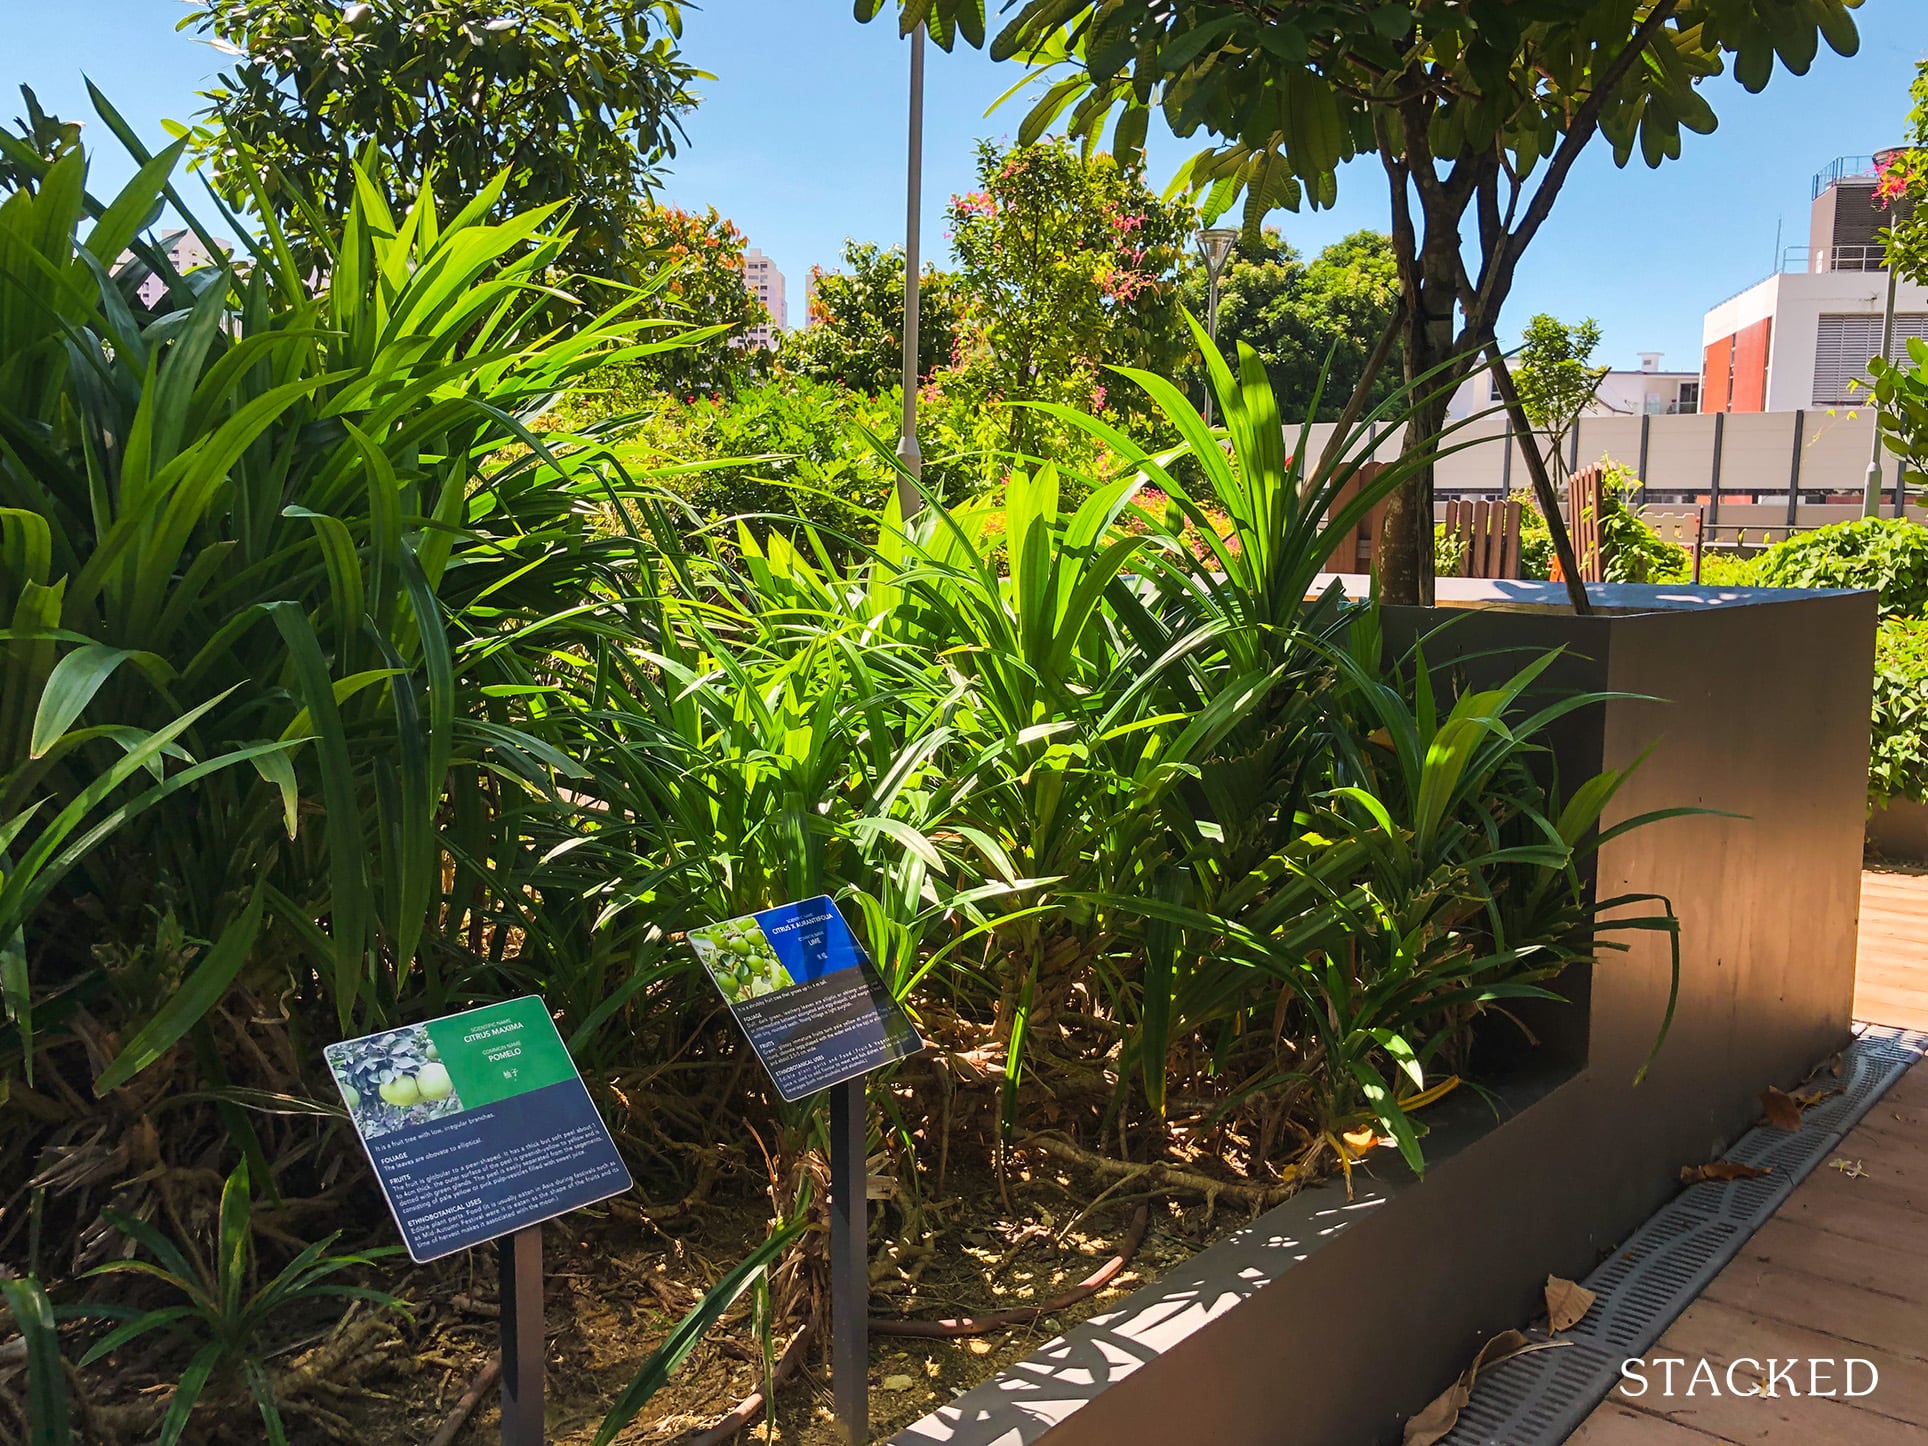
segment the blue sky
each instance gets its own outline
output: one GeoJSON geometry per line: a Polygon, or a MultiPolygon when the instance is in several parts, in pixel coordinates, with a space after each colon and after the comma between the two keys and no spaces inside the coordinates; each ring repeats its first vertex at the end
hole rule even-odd
{"type": "MultiPolygon", "coordinates": [[[[1602,322],[1607,361],[1630,367],[1639,351],[1661,350],[1669,367],[1697,369],[1702,313],[1771,269],[1779,221],[1785,245],[1805,244],[1810,176],[1840,153],[1865,153],[1899,139],[1913,65],[1928,54],[1928,5],[1921,0],[1868,0],[1856,14],[1863,38],[1860,55],[1845,61],[1824,50],[1806,78],[1779,72],[1762,96],[1749,96],[1723,77],[1706,88],[1722,124],[1713,137],[1686,137],[1683,158],[1652,173],[1638,162],[1620,172],[1599,144],[1580,164],[1520,273],[1502,329],[1516,329],[1536,310],[1602,322]]],[[[803,277],[811,263],[833,264],[847,235],[892,244],[903,236],[906,49],[891,23],[855,24],[848,0],[712,0],[687,14],[686,53],[714,75],[665,188],[666,198],[684,205],[716,204],[774,259],[791,282],[791,322],[801,321],[803,277]]],[[[90,75],[139,129],[158,141],[163,118],[185,119],[220,57],[176,24],[189,10],[174,0],[0,0],[0,30],[8,38],[0,64],[0,115],[12,117],[22,81],[65,116],[89,114],[80,75],[90,75]]],[[[1015,101],[987,118],[985,111],[1018,73],[962,48],[955,54],[928,51],[924,238],[926,256],[945,256],[943,202],[971,185],[973,140],[1013,133],[1022,113],[1015,101]]],[[[1292,244],[1309,252],[1351,230],[1386,225],[1383,177],[1372,161],[1347,168],[1335,211],[1274,216],[1292,244]]],[[[1153,181],[1161,186],[1190,147],[1166,135],[1152,145],[1153,181]]],[[[103,158],[96,175],[104,186],[127,169],[103,158]]]]}

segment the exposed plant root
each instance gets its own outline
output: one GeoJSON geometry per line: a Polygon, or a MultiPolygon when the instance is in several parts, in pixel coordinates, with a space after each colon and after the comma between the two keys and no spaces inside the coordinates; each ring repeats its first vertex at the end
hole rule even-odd
{"type": "Polygon", "coordinates": [[[273,1384],[278,1397],[285,1400],[327,1385],[334,1388],[355,1380],[383,1365],[378,1346],[396,1338],[399,1333],[388,1317],[370,1314],[345,1322],[331,1337],[295,1361],[288,1370],[275,1374],[273,1384]]]}
{"type": "Polygon", "coordinates": [[[428,1446],[450,1446],[476,1407],[498,1380],[501,1368],[500,1352],[492,1355],[470,1382],[467,1388],[429,1440],[428,1446]]]}
{"type": "MultiPolygon", "coordinates": [[[[670,1446],[718,1446],[732,1439],[765,1408],[765,1392],[761,1388],[747,1396],[717,1423],[694,1434],[686,1434],[675,1439],[670,1446]]],[[[771,1389],[777,1388],[800,1367],[814,1330],[814,1320],[805,1323],[780,1357],[772,1374],[771,1389]]]]}
{"type": "Polygon", "coordinates": [[[935,1338],[955,1338],[986,1334],[1013,1326],[1028,1324],[1073,1305],[1104,1289],[1129,1264],[1143,1240],[1149,1225],[1149,1202],[1140,1204],[1116,1253],[1070,1291],[1036,1304],[999,1311],[979,1316],[928,1321],[871,1318],[869,1325],[874,1334],[935,1338]]]}
{"type": "Polygon", "coordinates": [[[1144,1163],[1117,1160],[1086,1149],[1058,1135],[1039,1135],[1028,1138],[1024,1145],[1106,1177],[1128,1176],[1152,1188],[1202,1195],[1210,1202],[1218,1198],[1235,1200],[1257,1210],[1270,1208],[1292,1195],[1308,1181],[1303,1166],[1286,1166],[1282,1181],[1268,1185],[1221,1179],[1158,1162],[1144,1163]]]}

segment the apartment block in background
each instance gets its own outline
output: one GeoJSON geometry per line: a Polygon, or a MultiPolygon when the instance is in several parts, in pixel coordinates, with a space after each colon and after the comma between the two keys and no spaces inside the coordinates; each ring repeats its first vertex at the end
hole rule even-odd
{"type": "Polygon", "coordinates": [[[744,267],[746,286],[764,306],[770,317],[769,323],[752,329],[744,336],[743,345],[774,349],[777,344],[777,333],[788,329],[785,279],[772,260],[757,248],[749,247],[744,252],[744,267]]]}
{"type": "MultiPolygon", "coordinates": [[[[1872,157],[1842,157],[1813,179],[1809,244],[1784,253],[1779,272],[1710,310],[1704,319],[1701,406],[1707,412],[1758,412],[1841,406],[1860,400],[1852,384],[1864,380],[1868,361],[1880,351],[1888,278],[1878,235],[1890,219],[1876,199],[1877,175],[1872,157]]],[[[1897,288],[1891,358],[1905,357],[1908,338],[1928,338],[1928,288],[1904,281],[1897,288]]]]}

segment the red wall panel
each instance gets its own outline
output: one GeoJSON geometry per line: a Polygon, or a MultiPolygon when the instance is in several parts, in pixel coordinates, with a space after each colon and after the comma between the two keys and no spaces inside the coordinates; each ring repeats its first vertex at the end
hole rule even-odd
{"type": "Polygon", "coordinates": [[[1732,391],[1728,401],[1729,409],[1736,412],[1760,412],[1765,411],[1767,370],[1772,317],[1762,319],[1742,329],[1733,339],[1734,350],[1732,391]]]}
{"type": "Polygon", "coordinates": [[[1732,363],[1735,337],[1729,335],[1705,347],[1700,411],[1710,413],[1727,410],[1729,399],[1729,376],[1732,363]]]}

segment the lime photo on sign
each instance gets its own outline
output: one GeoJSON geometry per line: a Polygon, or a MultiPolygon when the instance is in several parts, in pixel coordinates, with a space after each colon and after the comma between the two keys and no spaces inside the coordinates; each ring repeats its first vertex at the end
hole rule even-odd
{"type": "Polygon", "coordinates": [[[631,1179],[541,999],[530,996],[329,1045],[323,1053],[413,1260],[425,1262],[628,1190],[631,1179]]]}
{"type": "Polygon", "coordinates": [[[794,1101],[920,1051],[924,1045],[899,1002],[892,996],[831,898],[821,896],[691,930],[688,941],[731,1009],[783,1098],[794,1101]]]}

